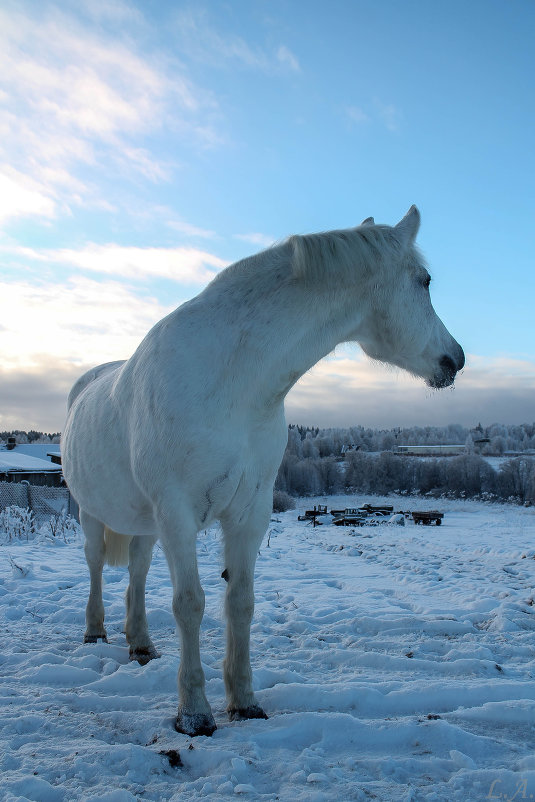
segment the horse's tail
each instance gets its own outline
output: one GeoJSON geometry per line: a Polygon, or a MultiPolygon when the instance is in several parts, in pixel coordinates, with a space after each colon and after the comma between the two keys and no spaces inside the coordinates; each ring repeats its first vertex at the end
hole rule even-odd
{"type": "Polygon", "coordinates": [[[129,562],[129,548],[132,536],[120,534],[105,526],[104,530],[105,548],[105,559],[108,565],[113,566],[126,566],[129,562]]]}

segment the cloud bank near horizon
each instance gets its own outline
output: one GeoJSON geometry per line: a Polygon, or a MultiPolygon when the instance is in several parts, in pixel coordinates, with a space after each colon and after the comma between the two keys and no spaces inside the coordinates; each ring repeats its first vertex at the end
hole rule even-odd
{"type": "MultiPolygon", "coordinates": [[[[534,422],[535,366],[532,362],[502,357],[496,360],[469,355],[465,371],[458,378],[456,388],[443,391],[430,391],[422,382],[403,373],[372,362],[351,346],[349,352],[324,359],[299,381],[287,397],[286,414],[287,422],[324,428],[360,425],[372,428],[390,429],[395,427],[460,424],[470,427],[481,423],[485,426],[496,422],[509,424],[534,422]]],[[[37,354],[33,364],[0,370],[0,429],[34,429],[51,432],[62,430],[66,412],[66,399],[71,386],[81,373],[96,363],[129,356],[125,352],[88,363],[37,354]]]]}
{"type": "Polygon", "coordinates": [[[357,425],[388,429],[396,427],[460,424],[470,427],[480,422],[485,426],[497,422],[515,424],[535,421],[535,362],[504,357],[488,358],[467,354],[467,365],[457,380],[454,388],[439,391],[428,389],[422,381],[398,370],[373,363],[360,353],[356,355],[324,360],[301,379],[287,399],[286,412],[288,421],[305,425],[316,425],[322,428],[357,425]]]}

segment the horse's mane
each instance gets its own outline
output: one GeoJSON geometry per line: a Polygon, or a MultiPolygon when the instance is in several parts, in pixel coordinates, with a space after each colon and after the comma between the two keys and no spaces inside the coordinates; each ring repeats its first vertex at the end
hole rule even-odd
{"type": "Polygon", "coordinates": [[[399,258],[400,245],[390,226],[374,225],[363,225],[353,229],[339,230],[307,235],[293,235],[288,241],[292,248],[292,270],[294,278],[314,283],[335,275],[340,280],[354,281],[357,266],[372,268],[376,264],[396,254],[399,258]]]}
{"type": "Polygon", "coordinates": [[[362,276],[362,271],[372,272],[377,265],[394,257],[399,260],[402,247],[391,226],[366,224],[352,229],[344,229],[305,235],[293,235],[261,252],[237,262],[216,276],[211,283],[219,285],[221,281],[241,281],[250,282],[254,275],[257,287],[258,277],[276,269],[281,277],[288,274],[296,281],[311,284],[332,280],[343,283],[354,283],[357,275],[362,276]]]}

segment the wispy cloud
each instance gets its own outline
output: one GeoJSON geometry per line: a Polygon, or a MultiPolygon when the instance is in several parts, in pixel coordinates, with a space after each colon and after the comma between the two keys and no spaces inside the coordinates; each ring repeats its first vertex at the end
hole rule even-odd
{"type": "Polygon", "coordinates": [[[154,183],[166,182],[171,180],[173,169],[173,165],[165,163],[152,157],[149,151],[144,148],[125,146],[122,151],[117,157],[118,162],[122,164],[126,170],[133,170],[138,172],[145,178],[154,183]]]}
{"type": "Polygon", "coordinates": [[[189,237],[205,239],[211,239],[216,236],[216,232],[195,225],[181,219],[176,218],[171,210],[167,210],[167,216],[170,218],[166,220],[166,224],[168,227],[189,237]]]}
{"type": "Polygon", "coordinates": [[[393,103],[385,103],[381,100],[376,98],[374,101],[374,106],[379,117],[387,129],[392,132],[398,131],[401,125],[402,117],[401,111],[393,103]]]}
{"type": "Polygon", "coordinates": [[[243,67],[268,73],[281,72],[300,72],[301,68],[297,57],[286,44],[281,44],[275,49],[250,44],[243,38],[226,30],[219,30],[205,8],[191,8],[181,10],[175,17],[177,34],[180,38],[182,49],[192,58],[203,63],[221,67],[241,65],[243,67]]]}
{"type": "Polygon", "coordinates": [[[229,263],[206,251],[190,247],[166,248],[123,246],[114,243],[102,244],[89,243],[80,249],[34,249],[22,247],[3,247],[2,251],[26,260],[54,265],[65,265],[70,267],[130,280],[146,280],[150,278],[162,278],[182,283],[202,285],[211,280],[217,272],[229,263]]]}
{"type": "MultiPolygon", "coordinates": [[[[492,388],[496,390],[506,390],[511,387],[522,388],[530,391],[535,398],[535,364],[533,360],[497,354],[499,355],[491,356],[468,355],[467,362],[469,368],[462,378],[462,383],[474,389],[485,389],[492,388]]],[[[534,411],[529,419],[535,419],[534,411]]]]}
{"type": "MultiPolygon", "coordinates": [[[[120,170],[123,180],[130,172],[153,182],[168,180],[173,168],[147,146],[146,139],[166,125],[176,133],[195,131],[195,141],[214,142],[219,137],[210,127],[209,117],[215,106],[214,98],[192,83],[180,62],[146,55],[114,26],[109,33],[102,25],[82,24],[79,18],[44,3],[35,14],[35,7],[23,2],[0,10],[0,172],[17,183],[16,195],[21,201],[14,206],[10,216],[31,214],[47,218],[58,194],[65,203],[84,202],[92,191],[80,180],[74,202],[65,175],[82,166],[90,166],[94,174],[120,170]],[[48,202],[24,195],[24,184],[31,180],[47,188],[38,190],[48,202]],[[19,172],[17,180],[6,173],[6,163],[19,172]]],[[[102,2],[93,8],[94,14],[117,18],[130,13],[125,3],[114,2],[106,9],[102,2]]]]}
{"type": "Polygon", "coordinates": [[[274,244],[275,238],[265,234],[257,232],[250,232],[252,233],[238,234],[234,235],[235,239],[240,240],[261,248],[267,248],[274,244]]]}
{"type": "Polygon", "coordinates": [[[132,5],[121,0],[77,0],[77,4],[85,13],[90,18],[98,22],[109,21],[116,24],[130,22],[142,23],[143,19],[141,13],[132,5]]]}
{"type": "Polygon", "coordinates": [[[370,117],[362,108],[358,106],[351,105],[347,106],[345,110],[348,118],[354,123],[358,125],[364,124],[370,122],[370,117]]]}
{"type": "Polygon", "coordinates": [[[22,281],[0,282],[0,291],[3,302],[3,327],[0,331],[0,347],[3,369],[7,371],[36,370],[52,358],[59,364],[66,361],[75,365],[95,364],[109,360],[128,357],[135,349],[150,327],[172,309],[151,297],[141,296],[130,287],[115,281],[99,281],[78,275],[59,284],[53,281],[22,281]]]}
{"type": "Polygon", "coordinates": [[[20,173],[6,167],[4,173],[0,173],[0,223],[5,223],[12,219],[20,217],[37,216],[48,219],[54,218],[56,211],[56,204],[54,200],[46,191],[43,185],[20,173]]]}
{"type": "Polygon", "coordinates": [[[401,125],[402,119],[402,112],[393,104],[385,103],[376,98],[369,104],[364,105],[366,106],[349,104],[344,109],[345,116],[353,125],[360,126],[375,122],[386,128],[392,132],[398,131],[401,125]]]}
{"type": "Polygon", "coordinates": [[[280,45],[277,51],[276,55],[277,59],[281,65],[288,67],[291,71],[296,72],[301,72],[301,68],[297,57],[288,47],[284,45],[280,45]]]}

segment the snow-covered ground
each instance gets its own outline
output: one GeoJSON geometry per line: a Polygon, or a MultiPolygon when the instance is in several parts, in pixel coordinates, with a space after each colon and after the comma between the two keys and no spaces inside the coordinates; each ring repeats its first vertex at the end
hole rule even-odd
{"type": "MultiPolygon", "coordinates": [[[[220,548],[217,528],[200,533],[198,553],[207,603],[201,641],[208,692],[218,727],[213,736],[192,739],[174,732],[178,655],[168,573],[161,549],[157,548],[148,581],[149,622],[162,657],[143,667],[129,661],[122,626],[126,570],[106,567],[105,598],[109,644],[81,645],[88,580],[81,543],[39,536],[34,542],[5,542],[0,548],[1,679],[0,758],[2,799],[40,802],[226,799],[305,800],[428,800],[534,799],[535,795],[535,509],[454,500],[435,503],[446,513],[442,527],[384,526],[352,530],[326,525],[316,528],[297,521],[297,514],[315,502],[344,507],[373,498],[307,499],[297,510],[274,516],[258,560],[252,654],[255,688],[270,719],[229,723],[226,717],[221,669],[224,645],[220,548]],[[178,749],[182,765],[174,768],[165,752],[178,749]]],[[[428,509],[434,504],[414,499],[392,500],[395,508],[428,509]]]]}

